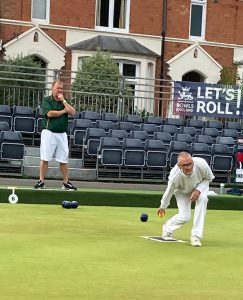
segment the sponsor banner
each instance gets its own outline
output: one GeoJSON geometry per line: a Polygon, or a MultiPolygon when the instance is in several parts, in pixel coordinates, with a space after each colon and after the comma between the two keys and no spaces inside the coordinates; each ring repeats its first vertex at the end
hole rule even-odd
{"type": "Polygon", "coordinates": [[[238,183],[242,183],[243,181],[243,169],[236,169],[236,176],[235,181],[238,183]]]}
{"type": "Polygon", "coordinates": [[[243,90],[238,86],[231,86],[212,84],[202,83],[186,82],[176,81],[174,85],[173,115],[202,116],[206,116],[230,118],[236,118],[234,117],[243,118],[243,90]]]}

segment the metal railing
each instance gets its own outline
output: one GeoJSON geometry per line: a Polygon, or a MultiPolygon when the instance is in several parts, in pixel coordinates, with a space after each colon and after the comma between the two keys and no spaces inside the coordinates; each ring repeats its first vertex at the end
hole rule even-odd
{"type": "Polygon", "coordinates": [[[121,117],[126,114],[138,114],[142,116],[146,116],[151,115],[165,117],[168,115],[173,92],[172,87],[172,82],[154,78],[129,77],[121,76],[112,76],[108,74],[92,74],[82,73],[83,79],[78,88],[75,85],[77,73],[66,70],[47,69],[8,65],[0,64],[0,104],[6,104],[12,107],[16,105],[30,106],[34,109],[40,107],[43,97],[51,94],[51,83],[57,79],[63,80],[65,96],[71,99],[75,107],[78,111],[87,110],[93,110],[99,112],[111,112],[116,113],[121,117]]]}

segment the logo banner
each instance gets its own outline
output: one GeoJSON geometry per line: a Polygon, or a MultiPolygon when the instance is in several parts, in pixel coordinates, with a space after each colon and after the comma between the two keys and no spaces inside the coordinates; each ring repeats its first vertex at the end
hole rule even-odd
{"type": "Polygon", "coordinates": [[[179,81],[174,82],[174,90],[173,113],[175,115],[200,116],[207,116],[229,118],[243,118],[243,91],[240,86],[209,84],[205,83],[185,82],[179,81]]]}

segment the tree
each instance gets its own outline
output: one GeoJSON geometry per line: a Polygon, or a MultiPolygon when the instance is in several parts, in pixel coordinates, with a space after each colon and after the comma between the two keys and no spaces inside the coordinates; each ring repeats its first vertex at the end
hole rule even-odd
{"type": "Polygon", "coordinates": [[[82,64],[72,85],[72,96],[74,99],[79,101],[79,110],[83,110],[110,111],[117,112],[119,109],[119,102],[126,96],[132,95],[129,90],[125,91],[121,78],[119,74],[119,69],[117,64],[108,52],[103,52],[98,50],[93,56],[84,58],[82,64]]]}
{"type": "Polygon", "coordinates": [[[32,101],[37,98],[35,94],[40,92],[40,90],[44,93],[45,83],[45,69],[41,68],[40,63],[36,62],[33,57],[29,56],[23,57],[25,56],[20,55],[15,58],[4,59],[4,60],[0,62],[0,84],[1,88],[0,91],[0,95],[1,99],[10,103],[12,100],[13,104],[17,93],[18,101],[24,102],[25,98],[28,97],[28,101],[32,101]]]}

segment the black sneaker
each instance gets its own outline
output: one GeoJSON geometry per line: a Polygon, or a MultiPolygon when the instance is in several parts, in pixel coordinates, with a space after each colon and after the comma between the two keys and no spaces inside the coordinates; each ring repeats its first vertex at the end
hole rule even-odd
{"type": "Polygon", "coordinates": [[[34,189],[41,189],[45,188],[44,182],[40,180],[34,185],[34,189]]]}
{"type": "Polygon", "coordinates": [[[69,190],[77,190],[77,188],[73,186],[71,182],[69,181],[66,183],[63,182],[63,184],[62,189],[69,190]]]}

